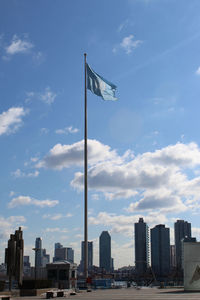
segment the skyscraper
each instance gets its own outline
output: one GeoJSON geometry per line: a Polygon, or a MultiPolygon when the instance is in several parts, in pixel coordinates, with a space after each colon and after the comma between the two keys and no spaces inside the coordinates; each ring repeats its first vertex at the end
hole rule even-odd
{"type": "MultiPolygon", "coordinates": [[[[93,244],[92,240],[90,243],[88,240],[88,270],[90,270],[93,265],[93,244]]],[[[82,272],[84,268],[85,254],[85,243],[86,242],[82,241],[81,246],[81,266],[82,272]]]]}
{"type": "Polygon", "coordinates": [[[74,263],[74,251],[73,249],[68,247],[64,247],[59,243],[55,243],[54,255],[53,259],[54,263],[56,261],[66,260],[72,263],[74,263]]]}
{"type": "Polygon", "coordinates": [[[177,220],[175,224],[174,225],[175,243],[176,257],[176,265],[179,270],[182,268],[182,261],[181,263],[182,255],[182,242],[181,242],[185,237],[190,238],[191,238],[191,223],[186,222],[188,221],[181,220],[177,220]]]}
{"type": "Polygon", "coordinates": [[[146,272],[147,268],[149,264],[149,232],[147,224],[144,222],[143,218],[139,218],[139,222],[134,224],[135,240],[135,262],[136,270],[138,274],[142,274],[142,273],[146,272]]]}
{"type": "Polygon", "coordinates": [[[168,274],[170,270],[170,239],[169,228],[166,228],[165,225],[157,225],[152,229],[151,230],[151,258],[152,268],[155,274],[161,277],[164,276],[168,274]]]}
{"type": "Polygon", "coordinates": [[[37,239],[36,237],[35,246],[35,264],[36,268],[45,267],[48,262],[49,264],[50,259],[50,255],[46,253],[46,249],[42,249],[42,240],[39,236],[37,239]]]}
{"type": "Polygon", "coordinates": [[[111,238],[109,233],[107,232],[109,231],[103,231],[100,236],[99,241],[99,266],[104,269],[108,272],[112,271],[111,270],[111,238]]]}
{"type": "Polygon", "coordinates": [[[39,236],[38,239],[37,237],[35,243],[35,247],[37,250],[35,252],[35,260],[36,268],[41,267],[42,267],[42,240],[39,236]]]}

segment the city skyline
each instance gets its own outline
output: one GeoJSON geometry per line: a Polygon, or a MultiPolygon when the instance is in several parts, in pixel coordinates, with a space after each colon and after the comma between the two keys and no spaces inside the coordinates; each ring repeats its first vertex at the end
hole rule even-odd
{"type": "MultiPolygon", "coordinates": [[[[151,228],[144,222],[143,218],[139,218],[138,222],[134,224],[134,234],[132,242],[134,245],[134,249],[136,260],[130,266],[134,266],[138,274],[144,274],[150,266],[156,274],[161,273],[165,274],[169,271],[162,271],[164,270],[176,268],[178,270],[182,270],[182,263],[178,262],[183,260],[182,252],[183,242],[198,242],[196,237],[191,237],[192,227],[191,229],[191,224],[184,220],[177,220],[174,224],[175,229],[174,234],[174,238],[175,244],[171,244],[170,240],[170,232],[169,228],[165,227],[165,224],[158,224],[151,228]]],[[[46,249],[42,249],[42,240],[39,236],[35,241],[35,247],[42,252],[37,252],[41,257],[36,259],[37,267],[43,267],[47,264],[42,262],[43,258],[42,257],[44,255],[44,260],[47,255],[48,263],[65,260],[78,265],[80,273],[84,271],[84,241],[81,242],[81,257],[80,261],[74,261],[74,250],[68,247],[64,247],[59,241],[54,244],[54,256],[50,260],[50,256],[46,253],[46,249]]],[[[104,269],[108,272],[115,269],[113,267],[114,260],[111,256],[112,251],[111,242],[111,237],[108,231],[102,231],[99,237],[99,245],[98,254],[99,262],[96,266],[93,262],[93,241],[88,241],[88,269],[91,270],[92,266],[95,266],[104,269]]],[[[23,257],[29,257],[25,253],[23,257]]]]}
{"type": "Polygon", "coordinates": [[[157,224],[165,224],[170,230],[171,244],[174,244],[174,221],[178,219],[186,220],[192,224],[192,235],[200,240],[199,206],[200,156],[199,118],[200,76],[200,36],[199,1],[141,0],[78,1],[50,0],[39,1],[37,6],[33,0],[10,0],[0,2],[0,18],[1,22],[0,37],[0,137],[1,177],[0,208],[0,262],[4,262],[4,250],[10,233],[20,226],[23,230],[25,243],[25,254],[30,256],[33,265],[34,255],[33,249],[36,237],[43,237],[43,248],[53,257],[54,243],[58,241],[62,244],[74,249],[76,262],[80,262],[81,254],[80,244],[83,239],[83,212],[84,208],[83,181],[84,55],[87,52],[87,61],[93,70],[117,86],[116,95],[118,101],[105,101],[88,91],[88,220],[89,225],[88,240],[93,241],[94,255],[94,264],[98,265],[99,234],[103,231],[108,231],[112,237],[111,245],[115,268],[134,263],[133,225],[142,217],[151,229],[157,224]]]}

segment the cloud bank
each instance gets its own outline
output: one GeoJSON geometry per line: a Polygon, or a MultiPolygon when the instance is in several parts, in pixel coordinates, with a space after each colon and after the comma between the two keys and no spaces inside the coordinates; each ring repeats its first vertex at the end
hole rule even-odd
{"type": "MultiPolygon", "coordinates": [[[[188,143],[190,144],[179,143],[162,148],[153,152],[147,152],[134,157],[132,151],[128,150],[122,156],[118,155],[117,151],[95,140],[88,140],[88,154],[89,158],[88,179],[89,189],[96,193],[101,192],[107,200],[121,199],[131,199],[132,202],[125,209],[129,212],[151,211],[156,209],[163,213],[168,213],[176,211],[181,212],[187,209],[194,210],[200,208],[199,194],[200,192],[200,178],[197,171],[200,165],[200,149],[196,143],[188,143]]],[[[44,158],[43,160],[38,163],[37,167],[42,167],[62,170],[71,166],[83,166],[83,141],[69,145],[56,144],[44,158]]],[[[71,182],[71,186],[78,190],[83,189],[83,173],[79,171],[75,173],[74,178],[71,182]]]]}

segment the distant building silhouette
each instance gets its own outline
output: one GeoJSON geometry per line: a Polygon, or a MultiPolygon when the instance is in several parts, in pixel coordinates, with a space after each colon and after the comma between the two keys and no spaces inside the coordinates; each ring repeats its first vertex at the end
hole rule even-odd
{"type": "Polygon", "coordinates": [[[107,232],[109,231],[103,231],[100,236],[99,241],[99,266],[104,269],[108,272],[112,271],[111,270],[111,238],[109,233],[107,232]]]}
{"type": "Polygon", "coordinates": [[[67,248],[67,261],[71,262],[69,263],[74,263],[74,250],[72,248],[68,247],[67,248]]]}
{"type": "Polygon", "coordinates": [[[135,239],[135,264],[137,273],[140,274],[145,273],[149,264],[149,230],[147,225],[144,221],[143,218],[140,218],[138,223],[135,223],[134,225],[135,239]]]}
{"type": "Polygon", "coordinates": [[[46,253],[46,249],[42,249],[42,267],[46,267],[46,264],[50,263],[50,255],[46,253]]]}
{"type": "Polygon", "coordinates": [[[23,259],[23,266],[25,267],[29,267],[30,269],[31,266],[30,261],[30,257],[28,256],[24,256],[23,259]]]}
{"type": "Polygon", "coordinates": [[[19,227],[19,229],[15,231],[15,234],[11,234],[9,239],[7,248],[5,250],[5,261],[7,268],[7,274],[9,277],[9,290],[11,290],[12,282],[12,280],[13,276],[16,281],[17,281],[19,285],[22,284],[23,270],[23,254],[24,248],[23,233],[21,229],[21,227],[19,227]]]}
{"type": "Polygon", "coordinates": [[[74,251],[73,249],[68,247],[64,247],[59,243],[55,243],[55,247],[54,252],[53,262],[65,260],[69,261],[70,263],[74,263],[74,251]]]}
{"type": "Polygon", "coordinates": [[[151,258],[152,268],[155,274],[161,277],[164,276],[168,275],[170,270],[170,239],[169,228],[166,228],[165,225],[156,225],[155,227],[151,229],[151,258]]]}
{"type": "Polygon", "coordinates": [[[186,222],[188,221],[181,220],[177,220],[175,224],[174,225],[175,243],[176,257],[176,265],[178,270],[182,269],[182,242],[180,241],[186,237],[191,238],[191,223],[186,222]]]}
{"type": "Polygon", "coordinates": [[[63,248],[63,245],[59,243],[55,243],[55,249],[59,248],[63,248]]]}
{"type": "Polygon", "coordinates": [[[39,237],[37,237],[35,243],[35,247],[37,250],[35,252],[35,262],[36,266],[35,267],[37,268],[42,267],[42,239],[39,237]]]}
{"type": "MultiPolygon", "coordinates": [[[[93,242],[88,241],[88,270],[90,271],[93,265],[93,242]]],[[[85,254],[85,241],[82,241],[81,244],[81,255],[80,268],[83,273],[84,268],[85,254]]]]}
{"type": "Polygon", "coordinates": [[[39,238],[36,238],[35,245],[35,250],[36,248],[35,255],[35,260],[36,268],[45,267],[48,262],[49,264],[50,260],[50,255],[46,253],[46,249],[42,249],[42,241],[41,237],[37,237],[39,238]]]}

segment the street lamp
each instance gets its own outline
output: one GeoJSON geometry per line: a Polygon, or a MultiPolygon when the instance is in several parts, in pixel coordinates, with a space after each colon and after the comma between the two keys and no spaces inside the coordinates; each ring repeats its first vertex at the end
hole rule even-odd
{"type": "Polygon", "coordinates": [[[35,284],[36,286],[37,272],[37,252],[42,249],[38,248],[32,248],[32,249],[35,253],[35,284]]]}

